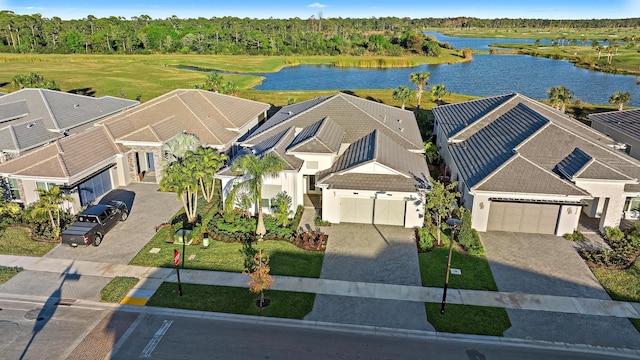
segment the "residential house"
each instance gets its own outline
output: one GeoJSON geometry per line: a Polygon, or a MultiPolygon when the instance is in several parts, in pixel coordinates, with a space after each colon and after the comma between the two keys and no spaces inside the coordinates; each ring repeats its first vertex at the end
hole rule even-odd
{"type": "Polygon", "coordinates": [[[36,188],[46,188],[57,185],[75,197],[73,211],[78,210],[113,188],[140,181],[160,183],[162,145],[180,133],[195,134],[204,146],[210,146],[222,151],[228,151],[236,141],[265,118],[270,105],[202,90],[175,90],[164,95],[100,121],[90,128],[62,138],[0,165],[0,175],[9,180],[5,184],[14,201],[28,204],[37,200],[36,188]]]}
{"type": "MultiPolygon", "coordinates": [[[[347,222],[397,225],[408,227],[422,226],[424,219],[424,193],[430,189],[428,168],[423,153],[423,144],[413,112],[411,112],[343,93],[339,93],[283,107],[241,143],[242,148],[234,158],[251,153],[259,157],[270,152],[280,157],[286,162],[286,167],[277,178],[265,179],[262,190],[263,209],[269,211],[270,199],[282,190],[292,197],[294,208],[304,204],[304,198],[309,196],[320,198],[322,219],[335,223],[347,222]]],[[[237,179],[228,166],[217,173],[223,184],[223,196],[227,195],[237,179]]]]}
{"type": "Polygon", "coordinates": [[[28,151],[56,140],[57,138],[86,129],[99,120],[137,105],[140,102],[108,96],[97,98],[51,90],[35,88],[26,88],[0,97],[0,162],[16,157],[28,151]]]}
{"type": "Polygon", "coordinates": [[[517,93],[504,95],[435,107],[433,111],[435,118],[434,131],[437,137],[437,144],[450,172],[452,180],[457,180],[462,194],[461,204],[472,211],[472,226],[479,231],[504,231],[538,233],[561,235],[577,230],[581,215],[598,219],[600,229],[618,226],[629,203],[638,203],[640,192],[640,162],[615,149],[617,142],[580,122],[548,106],[517,93]]]}
{"type": "Polygon", "coordinates": [[[640,109],[634,109],[632,110],[614,111],[592,114],[588,115],[589,120],[591,120],[591,127],[603,133],[619,143],[619,148],[636,159],[640,159],[640,109]]]}

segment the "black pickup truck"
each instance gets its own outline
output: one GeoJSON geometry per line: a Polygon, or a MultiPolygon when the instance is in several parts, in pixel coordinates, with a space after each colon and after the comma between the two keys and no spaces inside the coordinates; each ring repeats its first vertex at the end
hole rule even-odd
{"type": "Polygon", "coordinates": [[[120,221],[126,220],[128,216],[128,210],[126,204],[120,201],[110,201],[109,203],[95,205],[88,208],[76,216],[76,221],[68,228],[61,233],[62,243],[75,247],[79,245],[87,245],[99,246],[102,241],[104,235],[120,221]]]}

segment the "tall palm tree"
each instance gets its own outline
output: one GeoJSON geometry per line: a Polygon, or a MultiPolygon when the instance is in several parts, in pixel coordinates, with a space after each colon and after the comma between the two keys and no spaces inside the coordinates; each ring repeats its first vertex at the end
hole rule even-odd
{"type": "Polygon", "coordinates": [[[421,103],[421,99],[425,88],[429,85],[428,81],[431,75],[431,72],[420,72],[416,73],[410,73],[409,79],[417,88],[416,94],[417,102],[417,106],[419,110],[421,103]]]}
{"type": "Polygon", "coordinates": [[[75,200],[71,196],[61,191],[59,186],[54,186],[48,189],[37,189],[39,200],[35,203],[32,214],[33,218],[48,216],[56,239],[59,237],[61,227],[60,206],[66,202],[72,202],[75,200]]]}
{"type": "Polygon", "coordinates": [[[448,96],[450,93],[446,88],[444,84],[435,84],[431,89],[431,96],[437,100],[437,104],[441,106],[442,99],[444,96],[448,96]]]}
{"type": "Polygon", "coordinates": [[[264,224],[262,209],[262,186],[264,178],[277,177],[281,171],[285,168],[286,164],[282,158],[274,154],[268,154],[262,157],[258,157],[252,154],[248,154],[236,159],[231,165],[231,170],[233,174],[244,175],[244,180],[235,185],[227,197],[225,204],[225,211],[231,211],[236,197],[243,193],[247,193],[253,198],[253,202],[257,204],[258,209],[257,213],[258,217],[258,221],[256,231],[256,235],[262,238],[266,232],[264,224]]]}
{"type": "Polygon", "coordinates": [[[163,169],[163,176],[159,186],[162,191],[172,191],[176,192],[178,198],[182,203],[189,223],[195,223],[197,219],[197,211],[198,193],[199,185],[198,180],[194,175],[194,168],[193,164],[185,160],[185,158],[181,158],[171,163],[168,167],[163,169]]]}
{"type": "Polygon", "coordinates": [[[550,101],[553,107],[560,110],[564,113],[566,110],[566,105],[570,103],[573,98],[574,94],[571,90],[563,86],[559,86],[551,88],[546,90],[550,101]]]}
{"type": "Polygon", "coordinates": [[[414,96],[414,92],[407,86],[400,86],[393,90],[393,95],[392,95],[394,100],[401,101],[402,105],[401,106],[402,109],[405,109],[405,104],[410,97],[414,96]]]}
{"type": "Polygon", "coordinates": [[[204,198],[209,203],[212,201],[214,193],[215,181],[215,174],[224,164],[228,160],[228,156],[227,156],[212,148],[206,147],[199,147],[192,153],[188,153],[185,157],[187,161],[193,169],[193,176],[197,179],[204,198]]]}
{"type": "Polygon", "coordinates": [[[609,97],[609,103],[616,105],[618,105],[618,110],[622,112],[624,104],[629,103],[631,100],[631,96],[630,92],[626,92],[616,91],[614,94],[609,97]]]}

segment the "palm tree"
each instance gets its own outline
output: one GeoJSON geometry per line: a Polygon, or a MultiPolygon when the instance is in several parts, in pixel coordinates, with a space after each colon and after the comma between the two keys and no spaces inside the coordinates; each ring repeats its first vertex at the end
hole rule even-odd
{"type": "Polygon", "coordinates": [[[227,82],[221,85],[220,88],[219,92],[223,94],[232,95],[237,95],[240,90],[240,88],[236,83],[231,81],[227,81],[227,82]]]}
{"type": "Polygon", "coordinates": [[[450,92],[446,90],[446,88],[444,84],[437,84],[432,87],[431,92],[431,96],[437,100],[437,104],[441,106],[442,98],[445,96],[449,96],[450,92]]]}
{"type": "Polygon", "coordinates": [[[419,72],[417,73],[410,73],[409,79],[417,88],[416,94],[417,102],[417,106],[419,110],[421,103],[421,99],[424,89],[429,86],[428,81],[431,75],[431,72],[419,72]]]}
{"type": "Polygon", "coordinates": [[[176,192],[178,198],[182,203],[189,223],[195,223],[197,219],[197,205],[199,184],[197,179],[194,175],[194,169],[193,164],[185,160],[185,158],[181,158],[169,164],[169,166],[163,169],[163,176],[159,186],[162,191],[172,191],[176,192]]]}
{"type": "Polygon", "coordinates": [[[424,143],[424,153],[428,163],[431,164],[438,158],[439,154],[439,150],[436,144],[432,142],[433,137],[428,141],[424,143]]]}
{"type": "Polygon", "coordinates": [[[17,88],[24,89],[28,84],[28,80],[26,76],[22,74],[18,74],[14,76],[13,75],[12,82],[13,86],[17,88]]]}
{"type": "Polygon", "coordinates": [[[405,104],[409,98],[411,98],[414,94],[414,92],[407,86],[400,86],[393,90],[393,99],[399,101],[402,103],[401,108],[405,110],[405,104]]]}
{"type": "Polygon", "coordinates": [[[630,92],[626,92],[616,91],[614,94],[609,97],[609,103],[616,105],[618,105],[618,110],[622,112],[624,104],[629,103],[631,100],[631,96],[630,92]]]}
{"type": "Polygon", "coordinates": [[[192,153],[188,153],[185,157],[190,166],[194,171],[193,175],[197,179],[204,198],[209,203],[212,201],[214,193],[215,181],[215,174],[224,164],[228,160],[227,156],[212,148],[206,147],[199,147],[192,153]]]}
{"type": "Polygon", "coordinates": [[[66,202],[72,202],[75,200],[71,196],[61,191],[59,186],[54,186],[49,189],[42,189],[40,188],[36,189],[39,199],[35,204],[33,209],[32,216],[34,218],[48,216],[56,239],[59,237],[61,228],[60,206],[66,202]]]}
{"type": "Polygon", "coordinates": [[[560,110],[564,113],[566,109],[566,105],[570,103],[573,98],[574,94],[571,90],[563,86],[558,86],[556,87],[547,89],[546,91],[549,97],[549,99],[553,107],[560,110]]]}
{"type": "Polygon", "coordinates": [[[271,177],[277,177],[281,171],[285,168],[286,164],[282,158],[274,154],[268,154],[262,157],[258,157],[252,154],[248,154],[236,159],[231,165],[231,170],[233,174],[244,175],[244,180],[235,185],[227,197],[225,204],[225,212],[231,211],[236,197],[243,193],[248,193],[253,198],[253,202],[257,204],[258,209],[257,213],[258,217],[258,221],[256,231],[256,235],[262,238],[266,232],[264,224],[262,209],[262,185],[264,178],[271,177]]]}
{"type": "Polygon", "coordinates": [[[210,91],[219,92],[221,86],[223,82],[223,75],[218,72],[210,72],[207,76],[205,80],[204,87],[204,89],[210,91]]]}

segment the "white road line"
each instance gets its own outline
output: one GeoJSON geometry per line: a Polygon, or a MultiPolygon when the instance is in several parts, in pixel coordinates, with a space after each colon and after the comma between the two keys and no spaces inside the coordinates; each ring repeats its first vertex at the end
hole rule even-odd
{"type": "Polygon", "coordinates": [[[171,325],[172,325],[173,321],[168,320],[164,320],[163,323],[154,336],[143,350],[139,358],[150,358],[152,353],[161,340],[168,330],[171,325]]]}

